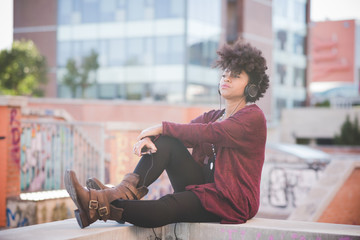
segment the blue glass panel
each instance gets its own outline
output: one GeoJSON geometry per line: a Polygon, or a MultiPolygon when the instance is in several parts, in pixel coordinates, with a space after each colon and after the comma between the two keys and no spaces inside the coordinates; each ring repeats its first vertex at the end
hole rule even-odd
{"type": "Polygon", "coordinates": [[[100,9],[98,0],[83,0],[82,11],[82,22],[85,23],[94,23],[99,22],[99,9],[100,9]]]}
{"type": "Polygon", "coordinates": [[[98,54],[98,51],[99,45],[97,40],[86,40],[88,41],[83,41],[82,48],[82,55],[83,57],[88,56],[91,52],[91,50],[93,50],[97,52],[98,54]]]}
{"type": "Polygon", "coordinates": [[[155,0],[155,18],[159,19],[164,18],[174,18],[183,17],[184,13],[184,1],[174,0],[155,0]]]}
{"type": "Polygon", "coordinates": [[[158,64],[168,64],[169,60],[168,54],[169,56],[169,44],[168,37],[157,37],[155,40],[155,63],[158,64]]]}
{"type": "Polygon", "coordinates": [[[184,37],[182,36],[175,36],[169,38],[170,42],[170,48],[169,63],[174,64],[181,64],[183,63],[184,49],[184,37]]]}
{"type": "Polygon", "coordinates": [[[144,0],[132,0],[127,2],[127,15],[126,19],[129,21],[140,20],[144,19],[144,16],[145,4],[144,0]]]}
{"type": "Polygon", "coordinates": [[[131,38],[126,40],[126,58],[125,65],[141,65],[144,63],[143,62],[144,42],[142,38],[131,38]]]}
{"type": "Polygon", "coordinates": [[[107,40],[101,40],[100,43],[99,51],[99,55],[98,59],[100,67],[103,67],[108,65],[108,45],[109,41],[107,40]]]}
{"type": "Polygon", "coordinates": [[[117,40],[109,40],[109,49],[108,56],[109,66],[120,66],[124,64],[125,60],[125,49],[124,40],[120,39],[115,39],[117,40]]]}
{"type": "Polygon", "coordinates": [[[65,67],[68,60],[68,59],[72,57],[72,46],[71,42],[67,41],[65,42],[58,42],[57,63],[57,65],[60,67],[65,67]]]}
{"type": "Polygon", "coordinates": [[[195,1],[188,1],[189,15],[188,13],[189,19],[194,19],[213,24],[220,25],[221,21],[221,1],[219,0],[199,0],[195,1]]]}
{"type": "Polygon", "coordinates": [[[103,22],[108,22],[113,21],[115,20],[116,6],[116,0],[107,0],[105,1],[100,1],[100,21],[103,22]]]}
{"type": "Polygon", "coordinates": [[[72,4],[71,0],[59,0],[58,3],[58,24],[61,25],[70,24],[71,22],[72,8],[72,4]]]}
{"type": "Polygon", "coordinates": [[[184,37],[182,36],[171,36],[169,37],[159,37],[155,39],[155,63],[158,64],[182,64],[184,61],[184,37]]]}

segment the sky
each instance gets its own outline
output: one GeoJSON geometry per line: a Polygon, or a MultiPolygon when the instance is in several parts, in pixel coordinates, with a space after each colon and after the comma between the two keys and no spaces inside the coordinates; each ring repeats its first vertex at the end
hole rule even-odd
{"type": "MultiPolygon", "coordinates": [[[[360,0],[311,0],[311,17],[312,21],[338,20],[351,19],[358,19],[360,22],[360,0]]],[[[12,34],[13,19],[12,15],[13,11],[13,0],[0,0],[0,50],[6,48],[10,48],[13,39],[12,34]]]]}

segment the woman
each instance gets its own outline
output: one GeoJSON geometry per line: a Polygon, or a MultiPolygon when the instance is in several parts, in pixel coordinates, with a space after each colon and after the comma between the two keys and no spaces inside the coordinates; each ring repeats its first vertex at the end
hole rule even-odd
{"type": "Polygon", "coordinates": [[[219,92],[225,100],[225,109],[207,112],[187,124],[179,124],[167,122],[146,129],[141,132],[133,150],[136,155],[142,156],[134,172],[126,175],[121,183],[113,188],[107,188],[96,179],[88,179],[86,189],[79,184],[73,171],[67,171],[65,177],[66,188],[78,208],[74,213],[81,228],[85,227],[99,219],[103,220],[112,219],[120,222],[125,221],[141,227],[157,227],[176,222],[202,222],[243,223],[254,216],[259,209],[260,181],[263,163],[266,138],[266,121],[263,113],[257,105],[250,104],[262,97],[269,85],[269,79],[266,73],[266,62],[260,51],[248,44],[237,42],[232,46],[226,45],[217,52],[219,56],[216,66],[224,70],[219,86],[219,92]],[[174,190],[174,194],[169,194],[157,200],[140,200],[147,192],[147,187],[155,181],[165,169],[174,190]],[[186,148],[193,148],[192,155],[186,148]]]}

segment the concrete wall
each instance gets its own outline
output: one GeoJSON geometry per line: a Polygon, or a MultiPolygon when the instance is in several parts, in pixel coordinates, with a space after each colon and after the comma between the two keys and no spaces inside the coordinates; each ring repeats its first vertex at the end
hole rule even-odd
{"type": "Polygon", "coordinates": [[[224,240],[240,239],[241,240],[273,240],[277,239],[282,240],[288,239],[295,240],[360,240],[360,227],[347,225],[335,224],[312,223],[293,221],[271,220],[268,219],[254,218],[243,224],[195,223],[180,223],[167,225],[157,229],[135,227],[130,225],[120,225],[112,220],[106,223],[99,221],[84,229],[80,229],[75,219],[72,219],[26,227],[0,231],[0,239],[5,240],[38,239],[36,240],[49,239],[57,240],[64,239],[84,239],[88,240],[109,239],[115,240],[120,239],[132,240],[139,239],[162,239],[171,240],[175,239],[188,240],[207,240],[211,239],[224,240]]]}
{"type": "Polygon", "coordinates": [[[62,220],[75,217],[73,211],[75,208],[73,201],[69,198],[50,199],[39,201],[24,201],[17,199],[11,199],[11,198],[7,200],[6,213],[7,220],[6,223],[6,228],[22,227],[37,224],[62,220]]]}
{"type": "Polygon", "coordinates": [[[307,138],[311,139],[322,138],[333,138],[335,134],[339,134],[341,129],[341,125],[345,122],[346,116],[349,115],[351,121],[354,121],[356,115],[359,120],[360,118],[360,108],[346,109],[322,108],[298,108],[294,109],[287,109],[283,111],[281,123],[281,128],[280,141],[288,143],[295,143],[297,138],[307,138]]]}

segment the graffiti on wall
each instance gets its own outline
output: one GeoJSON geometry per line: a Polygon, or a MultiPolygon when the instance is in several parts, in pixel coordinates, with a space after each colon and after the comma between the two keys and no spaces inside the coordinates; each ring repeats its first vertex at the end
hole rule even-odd
{"type": "Polygon", "coordinates": [[[10,111],[10,157],[15,164],[20,168],[20,147],[21,131],[20,114],[19,109],[15,108],[11,108],[10,111]]]}
{"type": "Polygon", "coordinates": [[[289,214],[292,210],[296,208],[298,204],[306,195],[313,185],[319,179],[319,175],[322,171],[314,169],[302,164],[283,165],[266,162],[263,168],[261,184],[261,203],[262,207],[276,211],[280,209],[283,209],[285,213],[289,214]]]}
{"type": "Polygon", "coordinates": [[[7,220],[6,227],[10,228],[15,227],[27,226],[36,223],[36,204],[33,202],[10,201],[9,201],[7,202],[6,215],[7,220]]]}
{"type": "Polygon", "coordinates": [[[71,169],[75,170],[79,179],[84,182],[87,178],[95,176],[99,177],[99,169],[101,155],[97,147],[92,143],[92,139],[87,136],[83,131],[79,131],[80,127],[72,124],[51,123],[31,122],[25,122],[22,124],[21,147],[21,191],[26,192],[31,192],[45,190],[49,190],[64,189],[64,184],[63,177],[65,169],[71,169]]]}
{"type": "Polygon", "coordinates": [[[8,228],[12,228],[26,226],[43,223],[57,221],[72,218],[74,217],[73,210],[75,207],[71,199],[69,198],[62,198],[58,199],[50,199],[42,201],[32,201],[10,200],[7,201],[6,216],[7,221],[5,226],[8,228]]]}

